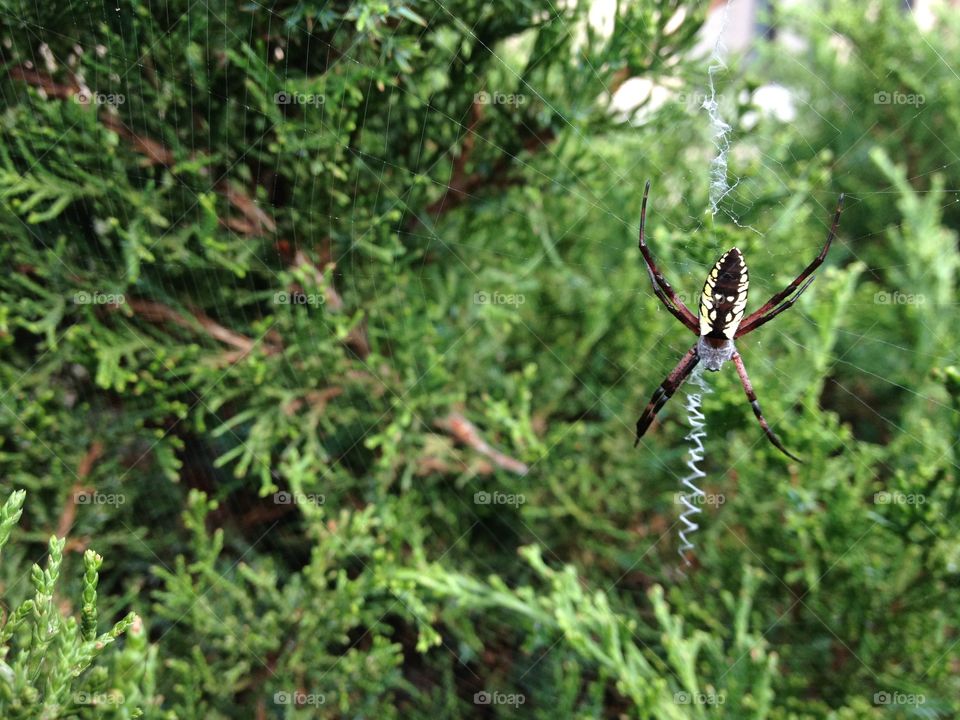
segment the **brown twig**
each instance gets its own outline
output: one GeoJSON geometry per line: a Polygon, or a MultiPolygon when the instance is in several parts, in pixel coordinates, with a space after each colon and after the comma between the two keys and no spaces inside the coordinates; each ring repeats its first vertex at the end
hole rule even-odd
{"type": "Polygon", "coordinates": [[[494,449],[482,438],[476,426],[459,413],[453,412],[448,416],[434,422],[437,427],[449,433],[458,441],[486,457],[497,467],[522,476],[527,474],[529,467],[525,464],[494,449]]]}
{"type": "MultiPolygon", "coordinates": [[[[157,323],[170,322],[188,329],[195,330],[198,325],[213,338],[238,350],[237,359],[241,359],[250,353],[257,344],[254,340],[224,327],[198,310],[192,310],[192,320],[173,309],[159,302],[136,298],[127,298],[126,303],[134,312],[148,321],[157,323]]],[[[273,354],[279,352],[281,348],[272,341],[267,340],[263,344],[266,353],[273,354]]],[[[111,308],[115,310],[121,306],[116,306],[111,308]]]]}
{"type": "Polygon", "coordinates": [[[467,188],[469,180],[466,171],[466,167],[475,146],[476,138],[476,129],[482,120],[484,106],[476,99],[471,106],[471,117],[464,136],[460,153],[454,158],[450,180],[443,196],[428,207],[427,211],[432,215],[439,215],[448,199],[455,204],[462,202],[468,193],[467,188]]]}
{"type": "Polygon", "coordinates": [[[68,99],[79,92],[80,88],[76,85],[66,85],[57,83],[47,74],[23,65],[17,65],[10,68],[8,72],[9,77],[14,80],[19,80],[38,88],[42,89],[47,96],[63,99],[68,99]]]}
{"type": "MultiPolygon", "coordinates": [[[[74,524],[76,513],[76,502],[78,495],[89,492],[91,488],[87,487],[85,481],[90,474],[94,464],[104,452],[103,444],[95,439],[79,463],[77,471],[77,482],[73,484],[59,519],[56,534],[60,538],[65,538],[74,524]]],[[[74,539],[67,544],[67,550],[81,550],[85,549],[89,541],[88,539],[74,539]]]]}
{"type": "Polygon", "coordinates": [[[329,387],[322,390],[312,391],[308,392],[302,397],[295,398],[284,405],[283,411],[286,415],[291,416],[298,412],[304,404],[309,404],[312,410],[314,410],[318,413],[323,413],[330,400],[343,394],[343,388],[337,387],[329,387]]]}
{"type": "Polygon", "coordinates": [[[100,119],[104,126],[129,143],[133,152],[145,156],[144,165],[161,165],[173,169],[176,163],[174,153],[161,143],[150,138],[144,137],[136,133],[125,125],[119,117],[113,113],[106,112],[100,115],[100,119]]]}
{"type": "Polygon", "coordinates": [[[274,220],[265,213],[255,202],[251,197],[233,183],[224,181],[217,184],[216,188],[245,218],[246,222],[230,218],[220,221],[229,227],[242,227],[247,230],[243,234],[260,235],[276,232],[276,225],[274,220]]]}
{"type": "MultiPolygon", "coordinates": [[[[482,105],[475,101],[472,110],[471,122],[468,126],[461,151],[454,160],[451,178],[443,195],[425,208],[427,213],[434,217],[438,217],[460,206],[485,187],[505,188],[523,183],[523,179],[508,175],[515,158],[507,153],[498,158],[489,171],[467,174],[466,167],[475,147],[476,128],[482,118],[482,105]]],[[[556,136],[551,129],[536,131],[522,126],[517,128],[517,135],[523,138],[521,145],[524,151],[532,153],[545,149],[556,136]]],[[[412,215],[406,229],[410,231],[420,223],[419,217],[412,215]]]]}
{"type": "MultiPolygon", "coordinates": [[[[325,306],[329,312],[338,313],[343,311],[345,304],[343,300],[332,283],[328,282],[322,270],[307,255],[303,250],[297,248],[293,260],[293,265],[307,270],[312,276],[315,284],[324,290],[325,306]]],[[[365,359],[371,352],[366,329],[366,319],[364,318],[357,327],[353,328],[348,334],[344,343],[355,352],[360,359],[365,359]]],[[[332,270],[336,266],[332,261],[327,263],[326,268],[332,270]]]]}

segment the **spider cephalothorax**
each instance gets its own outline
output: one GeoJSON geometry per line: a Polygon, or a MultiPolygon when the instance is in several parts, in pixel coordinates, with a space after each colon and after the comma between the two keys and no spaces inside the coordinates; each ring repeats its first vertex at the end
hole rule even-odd
{"type": "Polygon", "coordinates": [[[655,294],[672,314],[698,337],[697,342],[685,355],[656,391],[637,423],[636,445],[662,407],[701,361],[709,371],[719,371],[726,361],[733,361],[752,409],[767,437],[781,452],[798,461],[796,456],[787,451],[764,418],[741,357],[734,344],[734,340],[756,329],[793,305],[814,279],[812,275],[825,259],[837,229],[843,205],[843,194],[839,199],[827,240],[819,255],[782,291],[776,294],[758,310],[744,318],[749,281],[747,268],[740,250],[734,247],[722,255],[707,276],[700,299],[698,317],[692,314],[658,269],[645,242],[644,233],[647,200],[650,185],[647,181],[642,203],[639,244],[655,294]]]}

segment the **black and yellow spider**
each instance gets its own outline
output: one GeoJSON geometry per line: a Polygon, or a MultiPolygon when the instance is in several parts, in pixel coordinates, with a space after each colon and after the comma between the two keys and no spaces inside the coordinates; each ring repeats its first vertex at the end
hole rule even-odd
{"type": "Polygon", "coordinates": [[[794,460],[801,461],[786,449],[765,420],[741,357],[734,345],[734,340],[755,330],[793,305],[814,279],[811,275],[823,263],[835,235],[843,207],[844,195],[840,196],[826,243],[817,257],[786,288],[744,319],[749,281],[747,268],[740,250],[734,247],[722,255],[711,270],[704,285],[699,304],[699,318],[693,315],[660,272],[644,239],[646,207],[650,184],[648,180],[643,196],[639,236],[639,245],[656,295],[664,305],[681,323],[698,336],[698,340],[657,389],[637,423],[635,447],[661,408],[687,378],[699,362],[703,362],[707,370],[719,371],[725,361],[732,360],[754,413],[768,439],[783,453],[794,460]]]}

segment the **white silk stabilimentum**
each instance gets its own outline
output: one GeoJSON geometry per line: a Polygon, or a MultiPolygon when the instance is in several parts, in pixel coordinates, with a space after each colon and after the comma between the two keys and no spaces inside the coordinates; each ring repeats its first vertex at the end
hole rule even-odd
{"type": "Polygon", "coordinates": [[[691,519],[703,510],[691,501],[705,496],[704,491],[695,484],[707,475],[698,467],[704,458],[705,451],[703,442],[707,435],[705,417],[701,410],[702,399],[703,395],[712,392],[703,378],[703,366],[696,366],[688,381],[686,405],[687,417],[691,430],[684,438],[690,443],[686,462],[689,472],[681,481],[686,490],[682,490],[678,496],[679,502],[685,507],[679,518],[683,526],[679,533],[681,542],[678,552],[687,564],[691,564],[686,552],[695,549],[690,537],[700,526],[691,519]],[[700,392],[693,392],[689,386],[696,385],[700,392]]]}

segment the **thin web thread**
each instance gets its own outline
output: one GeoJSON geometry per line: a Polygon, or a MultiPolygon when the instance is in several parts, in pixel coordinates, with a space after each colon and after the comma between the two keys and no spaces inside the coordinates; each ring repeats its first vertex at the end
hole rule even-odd
{"type": "MultiPolygon", "coordinates": [[[[696,484],[707,476],[699,467],[705,456],[704,440],[707,436],[705,417],[701,410],[703,394],[711,392],[704,379],[702,366],[697,366],[689,378],[686,403],[687,419],[691,429],[685,437],[689,444],[686,464],[690,472],[681,481],[683,488],[679,494],[679,500],[684,509],[679,518],[682,526],[679,532],[680,542],[678,552],[688,567],[691,563],[687,554],[695,548],[690,538],[700,527],[694,519],[703,510],[691,501],[704,497],[704,491],[696,484]],[[692,384],[701,390],[695,393],[689,389],[692,384]]],[[[709,169],[710,189],[709,195],[711,216],[716,216],[719,203],[731,189],[727,181],[729,141],[728,137],[731,127],[721,116],[716,95],[715,74],[727,68],[722,58],[723,47],[722,38],[728,25],[730,4],[727,0],[717,38],[708,67],[709,96],[702,104],[709,117],[716,149],[715,157],[711,161],[709,169]]]]}
{"type": "Polygon", "coordinates": [[[725,6],[720,28],[715,46],[711,55],[708,70],[709,97],[703,101],[702,107],[707,110],[716,147],[716,154],[711,162],[709,171],[710,183],[709,195],[711,216],[715,216],[718,211],[718,203],[731,191],[727,180],[729,141],[728,137],[731,127],[721,116],[716,96],[714,77],[717,72],[728,69],[722,58],[722,53],[725,48],[722,43],[722,38],[728,24],[730,4],[728,0],[725,6]]]}
{"type": "Polygon", "coordinates": [[[698,465],[703,461],[705,453],[704,441],[707,436],[705,417],[701,409],[703,395],[711,392],[702,374],[702,366],[696,366],[687,385],[696,385],[701,391],[695,392],[688,389],[686,395],[686,405],[687,417],[691,430],[684,438],[690,443],[686,463],[690,472],[681,481],[686,490],[680,490],[679,501],[685,507],[679,518],[683,526],[679,532],[681,543],[678,551],[688,567],[690,563],[687,553],[695,547],[689,537],[700,528],[693,518],[702,511],[700,507],[693,504],[692,499],[705,496],[704,491],[695,484],[707,476],[698,465]]]}

